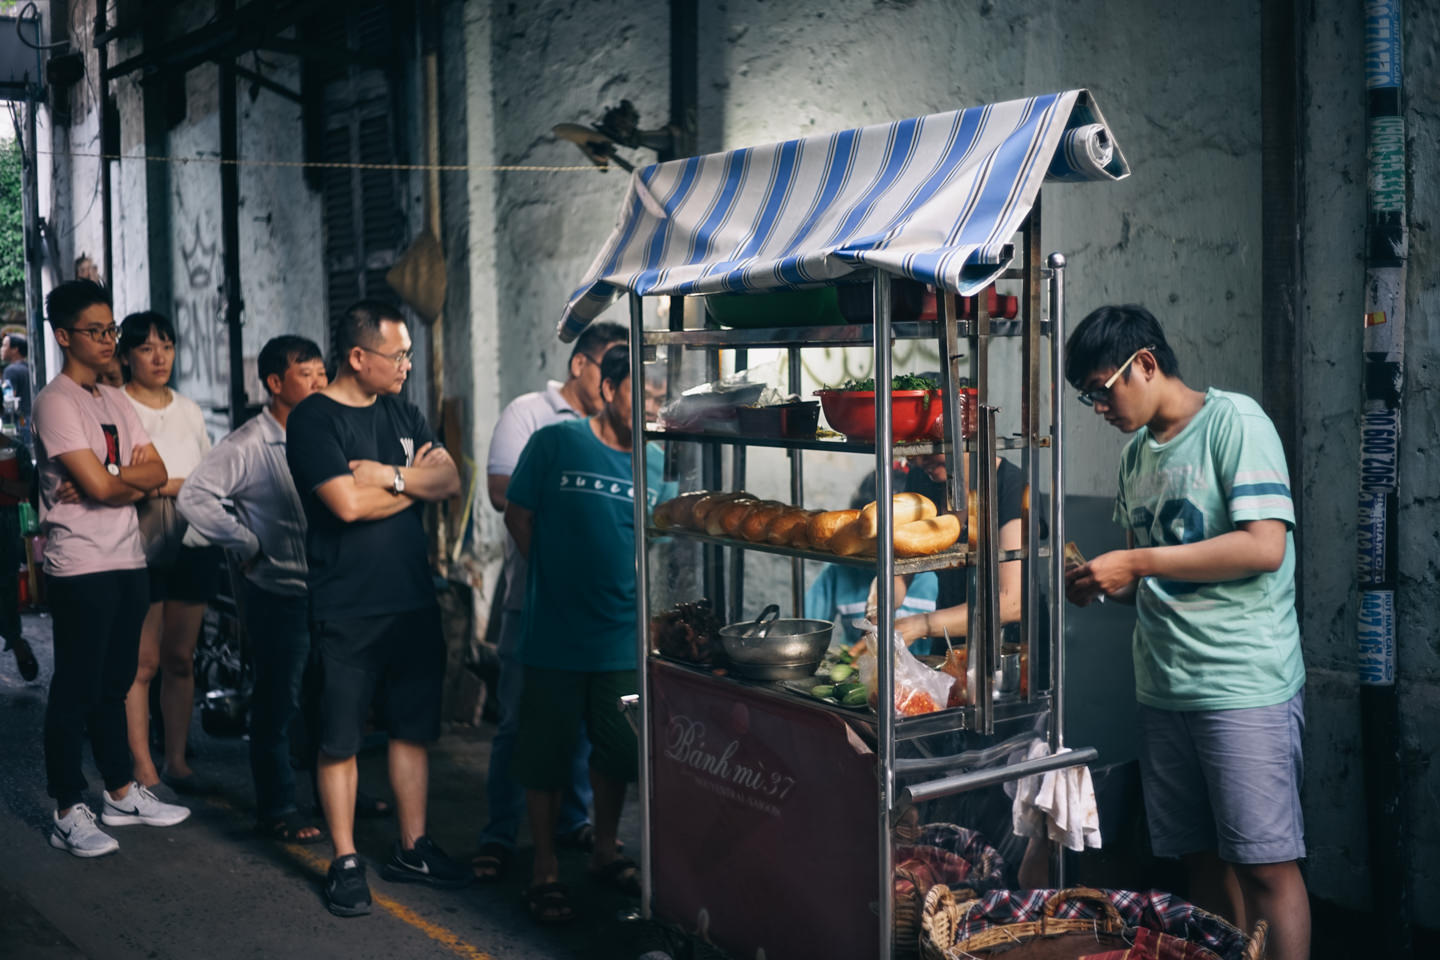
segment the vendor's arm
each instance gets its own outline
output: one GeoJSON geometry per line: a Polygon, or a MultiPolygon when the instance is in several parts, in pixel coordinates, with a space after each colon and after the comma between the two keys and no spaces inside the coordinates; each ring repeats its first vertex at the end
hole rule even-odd
{"type": "MultiPolygon", "coordinates": [[[[947,633],[952,639],[968,635],[968,605],[963,604],[937,610],[933,613],[905,617],[896,621],[896,628],[907,643],[926,636],[939,637],[947,633]]],[[[1001,624],[1017,622],[1022,615],[1023,562],[1018,560],[999,563],[999,608],[1001,624]]],[[[999,528],[1000,550],[1019,550],[1022,546],[1022,524],[1019,518],[1008,521],[999,528]]]]}
{"type": "Polygon", "coordinates": [[[1101,594],[1122,598],[1133,593],[1139,580],[1145,576],[1199,583],[1223,582],[1242,579],[1278,570],[1285,560],[1288,525],[1279,519],[1240,521],[1236,530],[1190,544],[1137,548],[1108,552],[1067,573],[1067,595],[1079,598],[1080,606],[1101,594]]]}
{"type": "Polygon", "coordinates": [[[520,506],[512,501],[507,504],[504,514],[504,523],[515,542],[520,555],[528,559],[530,550],[533,530],[534,513],[528,509],[520,506]]]}

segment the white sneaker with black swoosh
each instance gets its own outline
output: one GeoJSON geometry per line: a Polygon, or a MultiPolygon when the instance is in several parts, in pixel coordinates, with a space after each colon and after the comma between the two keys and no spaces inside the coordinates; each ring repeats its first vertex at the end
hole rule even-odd
{"type": "Polygon", "coordinates": [[[179,824],[190,816],[192,810],[181,805],[165,803],[147,788],[132,781],[129,791],[122,799],[115,799],[108,790],[103,793],[104,803],[101,819],[105,825],[116,826],[139,824],[163,827],[179,824]]]}
{"type": "Polygon", "coordinates": [[[52,830],[49,838],[52,846],[82,858],[93,858],[116,852],[119,848],[119,842],[104,832],[97,826],[93,812],[83,803],[76,803],[64,817],[60,816],[58,810],[53,814],[52,830]]]}

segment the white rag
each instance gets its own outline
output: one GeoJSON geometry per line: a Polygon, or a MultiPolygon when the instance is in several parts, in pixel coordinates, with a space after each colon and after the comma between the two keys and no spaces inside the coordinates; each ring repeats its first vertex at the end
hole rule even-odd
{"type": "MultiPolygon", "coordinates": [[[[1017,836],[1048,838],[1074,851],[1101,847],[1098,811],[1090,772],[1087,765],[1079,765],[1021,778],[1005,788],[1013,797],[1012,813],[1013,831],[1017,836]]],[[[1038,739],[1031,742],[1025,760],[1039,759],[1050,755],[1048,744],[1038,739]]],[[[1066,747],[1060,753],[1070,752],[1066,747]]]]}

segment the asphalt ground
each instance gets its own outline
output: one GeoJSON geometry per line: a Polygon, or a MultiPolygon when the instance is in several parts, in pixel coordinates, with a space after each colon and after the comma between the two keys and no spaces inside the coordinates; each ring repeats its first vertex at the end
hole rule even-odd
{"type": "MultiPolygon", "coordinates": [[[[187,822],[173,828],[109,827],[122,846],[118,854],[85,861],[48,846],[53,801],[45,795],[41,732],[51,663],[50,620],[43,615],[26,615],[25,632],[42,666],[34,683],[21,681],[11,653],[0,654],[0,849],[6,856],[0,875],[0,956],[9,960],[190,960],[194,958],[469,958],[631,958],[643,953],[652,931],[632,918],[638,903],[586,877],[586,853],[562,851],[562,879],[569,886],[577,919],[567,927],[543,928],[532,922],[523,895],[529,880],[529,838],[522,830],[520,848],[504,880],[451,892],[387,882],[378,874],[396,836],[394,819],[358,821],[357,844],[367,863],[375,910],[366,918],[340,919],[326,912],[321,886],[330,855],[329,845],[280,844],[257,836],[246,741],[206,736],[197,718],[192,727],[193,767],[217,786],[215,794],[186,800],[195,811],[187,822]]],[[[431,753],[429,834],[445,851],[468,860],[486,816],[484,785],[492,726],[449,729],[431,753]]],[[[389,798],[383,743],[361,753],[360,786],[375,795],[389,798]]],[[[639,848],[639,826],[633,791],[620,835],[631,851],[639,848]]],[[[102,785],[87,755],[92,807],[98,811],[102,785]]],[[[311,794],[302,777],[302,799],[311,794]]]]}

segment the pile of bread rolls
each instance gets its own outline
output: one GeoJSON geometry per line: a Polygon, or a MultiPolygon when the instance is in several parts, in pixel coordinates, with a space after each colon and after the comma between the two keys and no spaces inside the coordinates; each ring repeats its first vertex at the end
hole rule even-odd
{"type": "MultiPolygon", "coordinates": [[[[832,552],[838,556],[869,555],[875,554],[879,521],[877,505],[873,502],[858,510],[818,511],[795,507],[778,501],[758,499],[748,492],[718,493],[702,491],[687,493],[657,505],[651,519],[657,529],[688,529],[719,537],[832,552]]],[[[919,494],[905,493],[894,495],[894,552],[897,557],[928,556],[947,549],[956,543],[961,533],[961,520],[955,515],[940,515],[933,501],[919,494]]]]}

